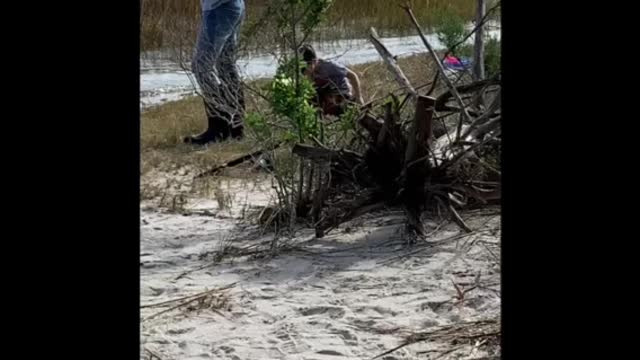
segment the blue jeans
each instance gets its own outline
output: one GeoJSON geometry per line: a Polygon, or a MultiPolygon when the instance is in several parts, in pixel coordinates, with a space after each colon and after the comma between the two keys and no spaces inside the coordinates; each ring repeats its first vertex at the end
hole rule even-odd
{"type": "Polygon", "coordinates": [[[218,6],[211,10],[203,12],[201,25],[197,40],[195,52],[192,62],[192,70],[204,98],[207,117],[221,117],[234,127],[241,126],[244,109],[244,98],[239,75],[236,65],[238,36],[244,17],[245,9],[244,0],[223,0],[218,6]]]}

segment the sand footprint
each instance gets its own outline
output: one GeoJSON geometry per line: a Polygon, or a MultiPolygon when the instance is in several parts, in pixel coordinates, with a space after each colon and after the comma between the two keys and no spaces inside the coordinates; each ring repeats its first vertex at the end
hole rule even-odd
{"type": "Polygon", "coordinates": [[[171,329],[167,330],[167,333],[171,335],[180,335],[185,334],[191,332],[196,329],[193,327],[189,327],[187,328],[179,328],[171,329]]]}
{"type": "Polygon", "coordinates": [[[304,308],[299,310],[303,316],[311,316],[315,315],[326,314],[330,317],[334,319],[341,318],[346,314],[345,309],[340,307],[326,306],[317,306],[319,307],[304,308]]]}

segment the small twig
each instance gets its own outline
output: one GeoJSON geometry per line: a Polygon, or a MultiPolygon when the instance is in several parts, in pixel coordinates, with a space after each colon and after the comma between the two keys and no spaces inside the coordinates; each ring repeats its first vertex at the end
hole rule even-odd
{"type": "MultiPolygon", "coordinates": [[[[487,88],[491,86],[501,86],[501,75],[502,74],[498,73],[491,78],[472,82],[467,84],[456,86],[456,89],[459,94],[471,93],[477,91],[487,88]]],[[[449,90],[441,94],[437,97],[435,107],[437,111],[448,111],[459,112],[461,109],[453,107],[447,106],[445,105],[454,94],[449,90]]],[[[477,113],[470,111],[469,114],[477,114],[477,113]]]]}
{"type": "Polygon", "coordinates": [[[464,293],[459,285],[458,286],[452,278],[451,280],[452,284],[453,284],[456,291],[457,292],[456,299],[461,300],[464,298],[464,293]]]}
{"type": "Polygon", "coordinates": [[[278,148],[284,141],[281,141],[270,147],[265,149],[261,149],[241,156],[228,162],[213,168],[197,175],[194,179],[202,178],[207,176],[211,176],[226,168],[235,166],[240,164],[248,160],[253,159],[268,151],[272,151],[278,148]]]}
{"type": "MultiPolygon", "coordinates": [[[[142,320],[146,321],[156,317],[162,314],[178,309],[195,302],[197,301],[201,301],[209,294],[205,294],[205,295],[200,296],[184,302],[177,305],[161,311],[149,316],[142,320]]],[[[215,309],[210,309],[223,317],[225,317],[225,316],[215,309]]]]}
{"type": "Polygon", "coordinates": [[[496,118],[491,119],[491,120],[475,129],[470,135],[474,138],[478,139],[482,138],[486,134],[490,133],[496,129],[501,125],[501,116],[497,116],[496,118]]]}
{"type": "Polygon", "coordinates": [[[482,116],[475,119],[462,136],[462,138],[465,138],[471,134],[476,133],[474,137],[481,135],[487,132],[493,122],[499,121],[500,117],[490,120],[491,116],[500,108],[501,100],[501,87],[496,97],[492,103],[482,116]]]}
{"type": "Polygon", "coordinates": [[[197,298],[202,296],[213,292],[226,290],[230,288],[235,286],[238,282],[233,283],[229,284],[222,287],[209,290],[199,293],[172,300],[169,300],[157,303],[144,305],[140,306],[140,308],[145,308],[156,307],[168,304],[185,300],[193,298],[197,298]]]}
{"type": "Polygon", "coordinates": [[[446,162],[442,163],[440,167],[441,171],[446,171],[445,170],[453,165],[467,154],[479,147],[485,144],[491,140],[491,138],[487,138],[482,141],[477,143],[476,143],[468,148],[456,154],[453,158],[446,160],[446,162]]]}
{"type": "Polygon", "coordinates": [[[449,203],[448,206],[454,220],[465,232],[470,233],[474,231],[464,222],[464,221],[452,205],[453,204],[449,203]]]}
{"type": "Polygon", "coordinates": [[[459,346],[446,350],[442,352],[437,356],[432,360],[435,360],[439,359],[449,354],[459,350],[463,347],[462,346],[459,346]]]}
{"type": "Polygon", "coordinates": [[[153,360],[154,358],[160,360],[162,360],[162,357],[161,357],[154,352],[149,349],[150,348],[145,347],[144,349],[150,354],[149,360],[153,360]]]}
{"type": "Polygon", "coordinates": [[[495,253],[485,244],[484,246],[485,248],[497,263],[501,262],[500,261],[499,257],[495,255],[495,253]]]}
{"type": "Polygon", "coordinates": [[[174,280],[179,280],[185,277],[185,276],[193,273],[207,268],[215,265],[218,262],[212,262],[199,267],[198,268],[186,271],[178,275],[174,280]]]}
{"type": "Polygon", "coordinates": [[[457,293],[458,294],[454,297],[459,301],[457,302],[462,303],[465,299],[466,294],[471,291],[479,287],[477,286],[479,285],[474,285],[468,288],[463,288],[459,285],[452,279],[451,280],[451,281],[454,286],[457,293]]]}

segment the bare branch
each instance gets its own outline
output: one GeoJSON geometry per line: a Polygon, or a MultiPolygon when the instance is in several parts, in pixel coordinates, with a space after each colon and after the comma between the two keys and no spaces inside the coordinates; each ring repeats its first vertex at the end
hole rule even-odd
{"type": "Polygon", "coordinates": [[[445,82],[461,108],[461,112],[464,117],[460,119],[457,130],[456,140],[460,139],[463,120],[471,122],[471,118],[456,88],[452,83],[450,79],[446,75],[445,70],[441,60],[437,56],[433,48],[426,38],[411,9],[409,5],[403,7],[411,19],[417,30],[421,39],[436,63],[441,74],[444,78],[445,82]]]}

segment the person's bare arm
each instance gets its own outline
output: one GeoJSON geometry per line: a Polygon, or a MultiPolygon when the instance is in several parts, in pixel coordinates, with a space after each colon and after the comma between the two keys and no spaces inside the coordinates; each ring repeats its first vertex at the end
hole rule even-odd
{"type": "Polygon", "coordinates": [[[357,74],[351,70],[347,68],[347,77],[349,81],[352,86],[354,94],[353,94],[357,102],[361,104],[364,104],[363,98],[362,96],[359,78],[357,74]]]}

